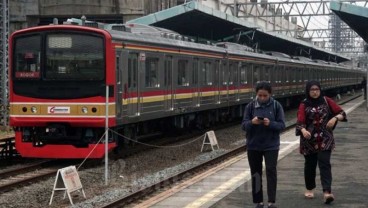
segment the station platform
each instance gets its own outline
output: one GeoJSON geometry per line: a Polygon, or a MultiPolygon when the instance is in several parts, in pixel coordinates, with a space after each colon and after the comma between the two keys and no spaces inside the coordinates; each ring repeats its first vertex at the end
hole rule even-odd
{"type": "MultiPolygon", "coordinates": [[[[327,206],[336,207],[362,208],[368,206],[368,178],[366,175],[368,172],[368,167],[366,164],[368,160],[368,130],[367,126],[368,120],[368,112],[362,96],[357,99],[341,106],[348,114],[348,122],[340,122],[334,132],[336,140],[336,148],[332,155],[332,167],[333,179],[332,190],[336,199],[331,205],[323,205],[322,189],[319,181],[319,177],[316,178],[317,187],[315,191],[315,198],[308,200],[304,198],[304,179],[303,174],[304,158],[299,152],[299,137],[295,137],[295,129],[291,129],[281,134],[281,144],[279,153],[277,198],[276,205],[280,208],[287,208],[296,207],[300,208],[323,207],[327,206]]],[[[150,200],[141,204],[138,204],[134,207],[182,207],[193,208],[197,207],[230,208],[235,208],[242,207],[251,208],[256,206],[252,203],[250,176],[250,171],[246,154],[242,154],[219,166],[211,169],[205,173],[194,176],[190,181],[186,181],[173,187],[154,197],[150,200]]],[[[263,175],[264,197],[265,203],[267,202],[266,181],[264,173],[263,175]]],[[[318,169],[316,174],[319,175],[318,169]]]]}
{"type": "MultiPolygon", "coordinates": [[[[298,148],[294,150],[288,155],[280,159],[278,163],[278,179],[277,198],[276,205],[280,208],[288,208],[295,207],[300,208],[323,207],[346,208],[362,208],[368,207],[368,166],[366,165],[368,160],[368,130],[367,126],[368,122],[368,113],[365,101],[361,105],[348,114],[348,122],[340,122],[334,132],[336,147],[331,156],[333,183],[332,181],[332,191],[335,197],[335,201],[328,205],[323,204],[323,195],[320,181],[318,167],[317,172],[315,195],[315,199],[306,199],[303,194],[305,190],[303,173],[304,159],[300,153],[298,148]]],[[[225,197],[210,207],[215,208],[226,207],[228,208],[247,207],[256,207],[252,202],[250,181],[247,181],[225,197]]],[[[354,103],[343,106],[344,110],[352,109],[354,103]]],[[[266,184],[264,183],[264,196],[265,204],[267,201],[266,184]]],[[[263,181],[266,182],[265,175],[263,173],[263,181]]],[[[358,99],[357,103],[361,102],[363,99],[358,99]]]]}

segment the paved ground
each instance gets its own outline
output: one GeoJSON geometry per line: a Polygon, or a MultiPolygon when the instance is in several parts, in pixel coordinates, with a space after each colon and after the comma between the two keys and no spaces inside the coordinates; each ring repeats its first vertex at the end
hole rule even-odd
{"type": "MultiPolygon", "coordinates": [[[[368,207],[368,113],[366,109],[366,104],[365,104],[351,112],[348,117],[349,122],[340,122],[335,130],[336,148],[332,155],[332,167],[333,179],[332,190],[336,199],[331,205],[324,205],[322,199],[322,191],[319,177],[317,177],[317,186],[314,199],[305,199],[303,194],[305,189],[304,186],[303,169],[304,157],[299,154],[298,150],[294,150],[291,154],[280,160],[278,166],[278,181],[277,202],[278,208],[290,208],[295,207],[300,208],[323,207],[346,208],[364,208],[368,207]]],[[[246,182],[237,189],[222,200],[211,207],[217,208],[254,207],[251,197],[251,189],[250,182],[246,182]]],[[[265,201],[267,201],[266,190],[264,186],[265,201]]],[[[263,181],[267,180],[263,177],[263,181]]]]}

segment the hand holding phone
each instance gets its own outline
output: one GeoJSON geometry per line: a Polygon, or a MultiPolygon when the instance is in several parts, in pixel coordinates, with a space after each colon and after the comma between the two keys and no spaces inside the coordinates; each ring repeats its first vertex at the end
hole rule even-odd
{"type": "Polygon", "coordinates": [[[265,117],[258,117],[257,116],[258,120],[262,120],[263,122],[264,118],[265,117]]]}

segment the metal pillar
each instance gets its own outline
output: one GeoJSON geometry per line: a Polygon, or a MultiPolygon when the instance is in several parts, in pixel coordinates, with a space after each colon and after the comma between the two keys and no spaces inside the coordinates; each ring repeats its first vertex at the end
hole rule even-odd
{"type": "Polygon", "coordinates": [[[0,62],[1,62],[0,75],[1,84],[0,85],[0,126],[8,126],[8,105],[9,107],[8,100],[8,45],[9,23],[9,1],[7,0],[1,0],[1,4],[0,7],[1,11],[0,15],[0,32],[1,38],[0,42],[1,46],[0,57],[1,55],[0,62]]]}

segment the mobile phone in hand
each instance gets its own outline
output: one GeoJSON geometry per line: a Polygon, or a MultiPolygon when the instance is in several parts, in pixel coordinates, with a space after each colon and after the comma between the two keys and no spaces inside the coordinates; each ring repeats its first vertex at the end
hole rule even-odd
{"type": "Polygon", "coordinates": [[[264,120],[264,117],[257,117],[259,121],[260,120],[264,120]]]}

